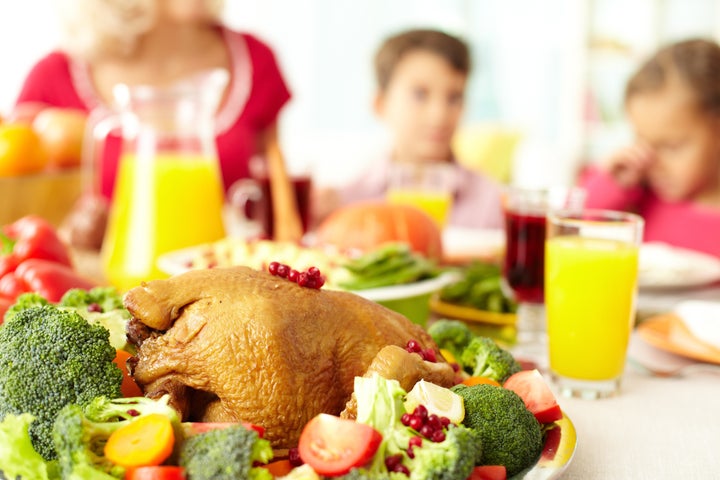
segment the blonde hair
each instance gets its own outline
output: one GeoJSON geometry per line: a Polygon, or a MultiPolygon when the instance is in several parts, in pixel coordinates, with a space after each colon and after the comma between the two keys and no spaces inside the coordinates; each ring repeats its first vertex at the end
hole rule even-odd
{"type": "MultiPolygon", "coordinates": [[[[105,56],[127,56],[133,52],[141,36],[153,28],[158,10],[158,3],[165,0],[55,0],[56,6],[61,22],[61,47],[69,54],[87,60],[105,56]]],[[[209,20],[219,21],[225,0],[204,0],[209,20]]]]}

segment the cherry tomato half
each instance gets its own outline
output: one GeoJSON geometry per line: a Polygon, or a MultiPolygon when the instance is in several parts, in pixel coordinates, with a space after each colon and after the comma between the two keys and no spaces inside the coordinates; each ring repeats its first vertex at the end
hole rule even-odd
{"type": "Polygon", "coordinates": [[[552,423],[562,418],[562,412],[554,395],[538,370],[526,370],[514,374],[506,380],[504,387],[513,391],[519,395],[523,400],[528,410],[532,412],[540,424],[552,423]]]}
{"type": "Polygon", "coordinates": [[[298,447],[301,459],[308,464],[320,475],[337,476],[348,473],[352,468],[363,466],[373,457],[381,442],[383,436],[370,426],[326,414],[319,414],[306,424],[301,434],[298,447]]]}

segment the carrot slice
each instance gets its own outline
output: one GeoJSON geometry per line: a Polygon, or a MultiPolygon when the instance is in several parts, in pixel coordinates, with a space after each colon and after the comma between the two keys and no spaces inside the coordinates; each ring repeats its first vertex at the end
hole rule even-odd
{"type": "Polygon", "coordinates": [[[172,452],[175,438],[172,425],[169,418],[161,414],[149,414],[130,421],[127,425],[122,426],[111,434],[104,448],[104,452],[107,459],[117,464],[127,468],[158,465],[168,458],[172,452]]]}
{"type": "Polygon", "coordinates": [[[133,355],[121,349],[116,349],[116,358],[112,361],[122,370],[123,374],[121,389],[121,393],[125,398],[143,396],[143,393],[135,381],[130,375],[126,364],[128,359],[133,355]]]}
{"type": "Polygon", "coordinates": [[[462,384],[470,386],[481,384],[488,384],[496,386],[502,386],[498,382],[492,379],[487,377],[477,376],[470,376],[462,381],[462,384]]]}

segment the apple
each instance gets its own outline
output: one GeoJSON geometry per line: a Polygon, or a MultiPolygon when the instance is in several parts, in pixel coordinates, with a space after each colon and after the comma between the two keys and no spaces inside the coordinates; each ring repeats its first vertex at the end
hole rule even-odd
{"type": "Polygon", "coordinates": [[[61,169],[71,167],[80,167],[82,159],[82,150],[87,118],[87,114],[81,110],[52,107],[47,107],[37,113],[32,123],[32,127],[41,139],[48,156],[48,168],[61,169]]]}

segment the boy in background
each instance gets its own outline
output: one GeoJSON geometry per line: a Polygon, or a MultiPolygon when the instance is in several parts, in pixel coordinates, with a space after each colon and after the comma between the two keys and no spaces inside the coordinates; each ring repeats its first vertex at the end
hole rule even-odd
{"type": "Polygon", "coordinates": [[[457,163],[451,148],[452,139],[464,111],[466,85],[471,65],[468,45],[458,38],[437,30],[419,29],[403,32],[386,39],[377,52],[374,65],[378,90],[373,105],[375,113],[390,129],[393,145],[387,155],[370,165],[358,179],[336,192],[327,192],[314,205],[327,210],[316,212],[320,218],[328,214],[332,208],[364,200],[381,200],[386,196],[390,171],[393,164],[418,164],[434,162],[443,163],[451,167],[453,201],[448,225],[475,228],[502,228],[501,188],[490,179],[457,163]]]}

